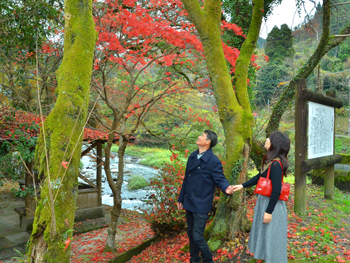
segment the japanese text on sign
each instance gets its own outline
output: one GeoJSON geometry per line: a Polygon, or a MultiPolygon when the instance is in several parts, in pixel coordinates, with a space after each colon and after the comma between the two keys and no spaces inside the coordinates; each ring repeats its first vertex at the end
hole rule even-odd
{"type": "Polygon", "coordinates": [[[311,159],[326,156],[333,155],[334,131],[334,108],[316,103],[312,102],[309,102],[308,131],[308,159],[311,159]]]}

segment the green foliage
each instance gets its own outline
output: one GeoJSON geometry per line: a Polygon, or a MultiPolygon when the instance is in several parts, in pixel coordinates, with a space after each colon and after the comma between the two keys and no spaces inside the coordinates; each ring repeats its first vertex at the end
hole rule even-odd
{"type": "Polygon", "coordinates": [[[349,60],[350,54],[350,38],[348,38],[340,45],[340,49],[338,54],[338,58],[343,62],[345,62],[349,60]]]}
{"type": "Polygon", "coordinates": [[[340,109],[336,108],[335,107],[335,112],[336,116],[347,117],[349,113],[349,111],[343,107],[339,108],[340,109]]]}
{"type": "Polygon", "coordinates": [[[270,32],[266,40],[265,53],[269,58],[268,64],[261,67],[257,74],[257,94],[255,97],[255,104],[262,106],[271,105],[277,97],[278,99],[288,81],[289,81],[293,71],[292,59],[295,53],[293,46],[293,39],[292,30],[285,24],[283,24],[280,29],[276,25],[270,32]]]}
{"type": "Polygon", "coordinates": [[[281,62],[286,58],[291,58],[293,57],[295,52],[293,46],[293,39],[292,30],[286,24],[282,24],[280,29],[276,26],[272,29],[268,36],[266,40],[265,53],[269,56],[269,60],[272,61],[277,61],[281,62]]]}
{"type": "Polygon", "coordinates": [[[128,184],[127,186],[128,190],[134,190],[144,188],[148,186],[149,184],[149,183],[144,177],[136,175],[134,175],[128,180],[128,184]]]}
{"type": "MultiPolygon", "coordinates": [[[[34,153],[33,148],[35,147],[37,139],[32,137],[28,138],[26,133],[16,128],[12,135],[14,139],[17,138],[16,140],[12,141],[4,141],[0,146],[0,185],[2,185],[2,181],[4,178],[16,180],[24,174],[25,170],[25,162],[31,162],[34,157],[34,153]]],[[[31,125],[30,128],[34,128],[31,125]]]]}
{"type": "Polygon", "coordinates": [[[17,260],[17,262],[27,262],[26,259],[26,253],[27,255],[30,240],[28,240],[25,247],[26,247],[26,250],[24,255],[21,251],[17,250],[19,249],[14,248],[14,251],[18,253],[19,255],[19,257],[14,257],[12,258],[17,260]]]}
{"type": "Polygon", "coordinates": [[[322,69],[322,70],[329,71],[334,71],[332,72],[340,71],[344,70],[344,66],[339,58],[333,56],[327,55],[325,55],[322,59],[320,64],[322,69]]]}
{"type": "Polygon", "coordinates": [[[286,84],[284,84],[289,78],[289,73],[290,67],[282,63],[269,62],[269,63],[261,68],[258,72],[258,92],[255,97],[255,101],[257,105],[261,105],[265,106],[267,105],[271,105],[276,98],[279,98],[279,96],[283,91],[286,84]],[[283,85],[279,84],[283,83],[283,85]]]}
{"type": "MultiPolygon", "coordinates": [[[[252,17],[252,1],[248,0],[224,0],[222,5],[222,9],[224,13],[225,20],[231,23],[233,23],[242,28],[243,32],[247,35],[252,17]]],[[[234,47],[240,49],[245,39],[241,36],[237,36],[231,32],[226,32],[224,35],[225,42],[234,47]]],[[[274,6],[280,4],[282,0],[265,0],[264,3],[264,17],[267,18],[272,12],[274,6]]]]}
{"type": "Polygon", "coordinates": [[[11,191],[14,193],[15,197],[26,197],[27,193],[28,194],[32,197],[35,195],[34,192],[34,188],[31,186],[22,186],[24,187],[20,187],[17,191],[14,187],[11,191]]]}
{"type": "MultiPolygon", "coordinates": [[[[234,0],[232,1],[224,0],[222,5],[222,9],[227,22],[233,23],[240,27],[243,31],[246,36],[248,33],[249,27],[252,15],[252,3],[248,0],[234,0]]],[[[240,49],[245,39],[244,37],[235,35],[232,31],[226,31],[223,37],[224,41],[231,46],[235,47],[240,49]]]]}
{"type": "MultiPolygon", "coordinates": [[[[41,92],[41,96],[48,93],[49,90],[52,91],[55,85],[52,81],[53,76],[58,64],[57,61],[53,64],[48,65],[51,61],[48,54],[43,52],[36,52],[36,48],[41,49],[44,44],[47,44],[48,40],[53,38],[56,29],[61,30],[60,18],[63,21],[63,0],[9,0],[5,1],[0,1],[0,13],[1,17],[0,30],[0,53],[1,91],[8,99],[9,105],[26,110],[32,110],[37,108],[36,91],[36,73],[35,65],[37,61],[41,69],[37,74],[42,74],[43,78],[39,77],[41,92]],[[37,54],[38,61],[35,59],[37,54]],[[42,56],[46,58],[41,60],[42,56]],[[46,82],[50,82],[49,86],[46,82]]],[[[57,59],[56,55],[50,57],[57,59]]],[[[48,108],[42,107],[46,110],[48,108]]]]}
{"type": "Polygon", "coordinates": [[[185,164],[179,161],[174,161],[176,162],[168,163],[161,168],[159,172],[159,175],[151,179],[151,187],[156,193],[152,194],[152,198],[149,202],[153,207],[151,211],[145,211],[147,221],[149,221],[153,230],[161,235],[174,232],[177,233],[185,228],[186,224],[185,217],[185,210],[177,210],[176,202],[181,190],[182,181],[185,173],[185,164]]]}
{"type": "Polygon", "coordinates": [[[51,22],[58,18],[59,8],[63,8],[63,1],[51,0],[26,0],[28,1],[20,0],[9,0],[7,1],[1,1],[0,6],[2,21],[0,25],[0,45],[3,51],[8,55],[8,51],[17,45],[17,48],[24,48],[30,51],[35,51],[36,45],[36,39],[40,45],[44,37],[48,37],[52,32],[47,23],[51,21],[51,22]],[[36,38],[38,33],[38,39],[36,38]],[[16,42],[16,45],[12,44],[16,42]]]}

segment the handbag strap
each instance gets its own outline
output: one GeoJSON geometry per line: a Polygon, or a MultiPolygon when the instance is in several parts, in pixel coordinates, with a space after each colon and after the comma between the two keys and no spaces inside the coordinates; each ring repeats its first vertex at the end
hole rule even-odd
{"type": "MultiPolygon", "coordinates": [[[[267,177],[265,178],[269,179],[270,173],[270,169],[274,161],[270,164],[270,165],[268,169],[267,177]]],[[[282,161],[276,160],[274,160],[280,163],[282,170],[282,184],[283,182],[283,166],[281,162],[282,161]]]]}

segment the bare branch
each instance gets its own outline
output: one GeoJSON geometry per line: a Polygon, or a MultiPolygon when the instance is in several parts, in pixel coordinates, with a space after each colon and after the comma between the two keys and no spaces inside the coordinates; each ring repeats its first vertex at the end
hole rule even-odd
{"type": "Polygon", "coordinates": [[[350,4],[350,2],[346,2],[342,3],[337,3],[331,4],[331,7],[335,6],[342,5],[350,4]]]}
{"type": "Polygon", "coordinates": [[[335,35],[335,37],[346,37],[350,36],[350,34],[346,34],[348,35],[335,35]]]}

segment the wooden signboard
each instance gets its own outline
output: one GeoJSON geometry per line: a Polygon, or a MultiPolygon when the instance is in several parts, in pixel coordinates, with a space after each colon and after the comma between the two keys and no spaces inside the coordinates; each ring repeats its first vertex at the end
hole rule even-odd
{"type": "Polygon", "coordinates": [[[338,108],[342,107],[342,102],[330,96],[326,96],[320,93],[314,92],[307,89],[307,81],[304,79],[296,81],[295,94],[295,190],[294,209],[295,213],[306,215],[306,173],[311,170],[325,167],[325,187],[324,194],[325,198],[334,199],[334,164],[341,161],[341,155],[334,155],[334,108],[338,108]]]}

